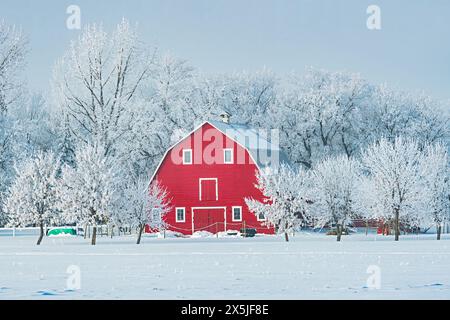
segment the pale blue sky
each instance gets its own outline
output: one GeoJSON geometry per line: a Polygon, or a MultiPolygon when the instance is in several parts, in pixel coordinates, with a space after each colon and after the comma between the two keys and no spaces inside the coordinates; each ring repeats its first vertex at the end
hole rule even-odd
{"type": "Polygon", "coordinates": [[[398,88],[413,91],[424,91],[438,98],[450,100],[450,0],[387,1],[373,0],[280,0],[130,0],[122,1],[100,0],[93,1],[59,0],[0,0],[0,17],[12,24],[20,25],[29,36],[31,48],[26,73],[30,87],[34,90],[47,90],[52,67],[56,59],[62,55],[70,40],[78,37],[79,31],[67,30],[65,22],[67,18],[66,9],[71,3],[81,6],[82,24],[101,21],[108,30],[124,16],[133,23],[138,22],[141,36],[147,43],[186,59],[196,68],[206,73],[261,69],[265,67],[281,74],[294,70],[303,71],[305,66],[359,72],[367,79],[375,83],[385,82],[398,88]],[[376,4],[381,7],[382,31],[371,31],[366,28],[366,9],[369,4],[376,4]]]}

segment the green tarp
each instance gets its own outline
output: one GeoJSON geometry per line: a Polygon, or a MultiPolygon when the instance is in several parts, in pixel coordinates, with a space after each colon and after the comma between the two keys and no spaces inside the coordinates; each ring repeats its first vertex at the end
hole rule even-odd
{"type": "Polygon", "coordinates": [[[76,230],[73,228],[53,228],[49,230],[47,234],[48,236],[53,235],[65,234],[76,235],[76,230]]]}

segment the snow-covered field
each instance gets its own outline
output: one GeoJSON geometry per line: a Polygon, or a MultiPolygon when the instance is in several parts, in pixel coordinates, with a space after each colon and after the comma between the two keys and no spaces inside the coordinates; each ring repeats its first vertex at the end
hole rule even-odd
{"type": "MultiPolygon", "coordinates": [[[[35,246],[36,236],[0,237],[0,299],[418,299],[450,299],[450,235],[445,235],[441,241],[434,240],[434,235],[402,236],[400,242],[395,243],[391,237],[358,234],[344,237],[342,243],[337,243],[334,237],[317,234],[302,233],[286,244],[281,237],[269,236],[250,238],[194,238],[188,239],[172,238],[162,239],[145,237],[141,245],[134,245],[134,237],[98,238],[98,246],[90,246],[88,241],[80,237],[44,238],[41,247],[35,246]],[[380,272],[380,289],[367,288],[368,269],[380,272]],[[67,280],[76,279],[73,274],[67,273],[68,269],[80,273],[80,290],[71,290],[67,280]]],[[[70,285],[78,282],[68,281],[70,285]]]]}

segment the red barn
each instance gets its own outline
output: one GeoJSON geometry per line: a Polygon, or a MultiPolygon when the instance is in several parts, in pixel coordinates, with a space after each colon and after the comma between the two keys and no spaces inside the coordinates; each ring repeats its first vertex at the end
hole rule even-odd
{"type": "Polygon", "coordinates": [[[191,234],[197,231],[207,231],[213,233],[229,230],[239,230],[243,227],[254,228],[260,233],[273,233],[274,229],[263,225],[264,217],[257,217],[249,211],[244,199],[250,197],[259,200],[263,199],[262,193],[255,187],[257,170],[265,172],[274,168],[283,162],[287,162],[286,157],[279,149],[265,139],[263,133],[244,125],[234,124],[229,123],[229,114],[222,114],[223,121],[206,121],[196,128],[188,135],[167,150],[151,179],[157,180],[167,189],[173,208],[164,218],[169,230],[175,231],[185,234],[191,234]]]}

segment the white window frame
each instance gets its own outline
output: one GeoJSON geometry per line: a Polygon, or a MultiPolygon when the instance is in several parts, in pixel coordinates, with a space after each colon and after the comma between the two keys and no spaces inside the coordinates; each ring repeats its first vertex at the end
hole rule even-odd
{"type": "Polygon", "coordinates": [[[186,222],[186,211],[185,207],[176,207],[175,210],[175,220],[177,223],[180,222],[186,222]],[[183,220],[179,220],[178,217],[178,210],[182,210],[183,212],[183,220]]]}
{"type": "Polygon", "coordinates": [[[182,155],[183,166],[184,165],[191,165],[193,162],[193,154],[192,149],[183,149],[182,152],[183,157],[182,155]],[[185,155],[186,153],[190,153],[190,162],[186,162],[185,159],[185,155]]]}
{"type": "Polygon", "coordinates": [[[215,181],[216,191],[216,201],[220,200],[219,199],[218,194],[218,178],[199,178],[199,201],[202,201],[202,181],[211,180],[211,181],[215,181]]]}
{"type": "Polygon", "coordinates": [[[257,217],[257,221],[265,221],[266,219],[265,218],[261,219],[260,216],[260,214],[258,214],[257,217]]]}
{"type": "Polygon", "coordinates": [[[243,213],[242,210],[242,206],[232,206],[232,221],[235,222],[241,222],[242,220],[243,213]],[[240,211],[240,219],[235,219],[234,213],[234,209],[239,209],[240,211]]]}
{"type": "Polygon", "coordinates": [[[234,152],[233,148],[227,148],[223,149],[223,163],[226,164],[233,164],[234,162],[234,152]],[[227,151],[230,151],[231,155],[231,161],[229,162],[226,161],[226,156],[225,156],[227,151]]]}

